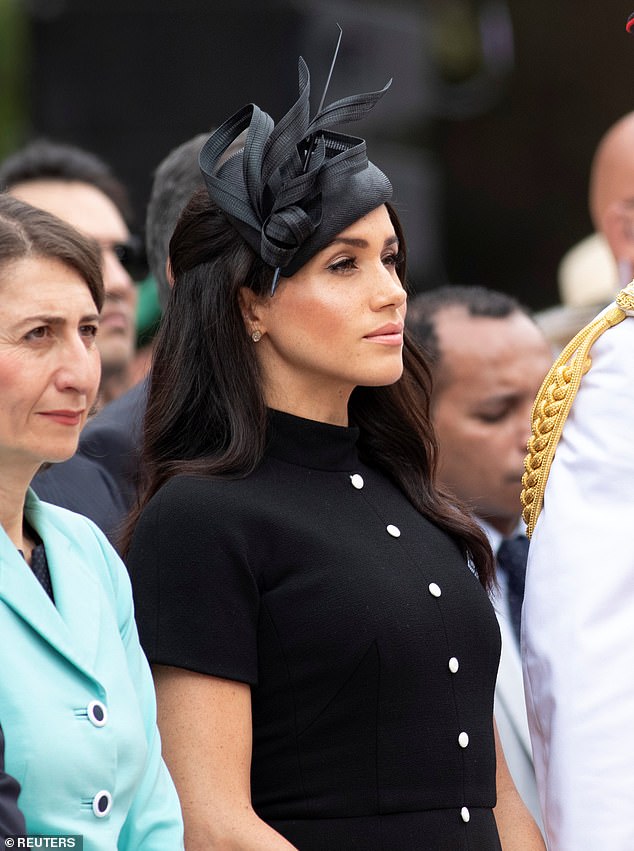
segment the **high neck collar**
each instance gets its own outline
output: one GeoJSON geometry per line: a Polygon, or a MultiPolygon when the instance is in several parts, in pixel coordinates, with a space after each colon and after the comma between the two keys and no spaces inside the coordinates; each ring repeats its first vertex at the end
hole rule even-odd
{"type": "Polygon", "coordinates": [[[302,418],[280,411],[269,410],[269,439],[265,454],[295,465],[316,469],[331,471],[347,471],[355,469],[358,464],[356,445],[360,430],[355,427],[344,427],[302,418]]]}

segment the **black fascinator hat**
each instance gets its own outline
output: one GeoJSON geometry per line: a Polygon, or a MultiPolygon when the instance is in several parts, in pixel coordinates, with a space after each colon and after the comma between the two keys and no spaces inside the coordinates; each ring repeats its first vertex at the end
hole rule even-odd
{"type": "Polygon", "coordinates": [[[369,112],[390,86],[391,80],[381,91],[347,97],[320,109],[311,121],[309,114],[310,76],[306,63],[299,57],[299,98],[286,115],[275,125],[271,117],[254,104],[247,105],[222,124],[210,137],[201,150],[199,161],[210,199],[224,211],[240,234],[264,261],[275,269],[273,292],[279,274],[290,277],[344,229],[391,198],[392,188],[386,176],[367,159],[364,139],[331,131],[334,126],[359,119],[369,112]],[[228,157],[225,153],[241,134],[245,135],[244,146],[228,157]]]}

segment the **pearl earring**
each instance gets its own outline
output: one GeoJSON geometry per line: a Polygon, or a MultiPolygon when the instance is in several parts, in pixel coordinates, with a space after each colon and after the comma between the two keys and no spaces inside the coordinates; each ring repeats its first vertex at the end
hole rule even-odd
{"type": "Polygon", "coordinates": [[[252,332],[251,336],[252,342],[256,343],[260,341],[262,337],[262,335],[260,331],[256,329],[252,332]]]}

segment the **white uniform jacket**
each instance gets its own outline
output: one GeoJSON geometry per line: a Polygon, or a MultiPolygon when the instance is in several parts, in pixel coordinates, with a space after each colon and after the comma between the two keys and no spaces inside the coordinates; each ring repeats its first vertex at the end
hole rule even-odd
{"type": "Polygon", "coordinates": [[[542,509],[531,541],[523,613],[523,645],[527,701],[536,772],[550,851],[633,851],[634,842],[634,558],[634,320],[630,316],[598,338],[590,352],[592,366],[582,381],[565,424],[548,478],[542,509]]]}

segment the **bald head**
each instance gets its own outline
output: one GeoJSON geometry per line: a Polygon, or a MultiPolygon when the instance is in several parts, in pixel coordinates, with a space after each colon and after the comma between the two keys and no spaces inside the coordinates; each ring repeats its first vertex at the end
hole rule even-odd
{"type": "Polygon", "coordinates": [[[634,111],[623,117],[608,130],[602,138],[598,146],[592,163],[590,179],[590,212],[597,230],[602,231],[601,223],[607,208],[616,201],[634,200],[634,111]]]}
{"type": "Polygon", "coordinates": [[[599,143],[591,167],[589,200],[592,219],[596,230],[604,236],[618,265],[620,284],[625,285],[630,281],[634,272],[634,111],[624,116],[609,129],[599,143]]]}

